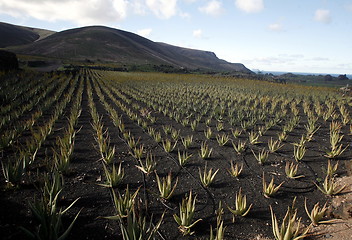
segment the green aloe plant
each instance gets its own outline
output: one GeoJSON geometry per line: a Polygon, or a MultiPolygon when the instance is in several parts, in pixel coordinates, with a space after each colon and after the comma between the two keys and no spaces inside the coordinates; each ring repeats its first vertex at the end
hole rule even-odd
{"type": "Polygon", "coordinates": [[[241,164],[241,166],[237,163],[234,164],[232,160],[231,162],[231,166],[230,169],[227,170],[230,174],[232,177],[238,178],[242,172],[243,168],[243,164],[241,164]]]}
{"type": "Polygon", "coordinates": [[[294,210],[290,208],[288,209],[284,218],[280,226],[275,215],[271,206],[270,207],[272,222],[272,229],[274,236],[276,240],[299,240],[304,238],[308,236],[307,234],[310,228],[309,227],[303,230],[302,231],[301,224],[301,219],[297,219],[297,209],[294,210]]]}
{"type": "Polygon", "coordinates": [[[280,142],[282,141],[276,140],[274,142],[272,138],[270,138],[270,140],[268,142],[268,148],[271,153],[273,153],[277,151],[283,147],[284,145],[280,142]]]}
{"type": "Polygon", "coordinates": [[[246,150],[246,141],[242,142],[240,139],[237,144],[236,146],[236,144],[232,142],[233,147],[237,154],[240,154],[246,150]]]}
{"type": "Polygon", "coordinates": [[[247,199],[245,195],[242,195],[242,189],[241,187],[238,193],[236,193],[235,200],[235,209],[233,209],[228,206],[227,206],[229,210],[233,215],[233,223],[235,220],[235,216],[240,216],[245,217],[249,212],[253,204],[249,204],[251,205],[247,206],[247,199]]]}
{"type": "Polygon", "coordinates": [[[159,191],[160,194],[159,195],[161,198],[166,200],[171,198],[176,188],[178,182],[178,178],[177,178],[175,183],[172,187],[172,177],[171,172],[165,177],[160,179],[156,171],[155,172],[156,178],[159,191]]]}
{"type": "Polygon", "coordinates": [[[296,146],[295,144],[294,149],[294,157],[297,162],[301,161],[303,158],[306,152],[306,147],[304,145],[296,146]]]}
{"type": "Polygon", "coordinates": [[[7,182],[7,187],[11,188],[12,187],[18,186],[21,182],[22,178],[25,173],[26,167],[26,162],[24,158],[22,156],[21,158],[17,158],[14,162],[9,161],[6,163],[5,164],[2,160],[1,162],[2,166],[3,174],[5,178],[6,184],[7,182]]]}
{"type": "Polygon", "coordinates": [[[206,163],[203,173],[199,167],[199,175],[201,182],[203,186],[208,187],[214,180],[216,175],[219,170],[218,168],[213,174],[213,170],[211,167],[207,172],[207,165],[206,163]]]}
{"type": "Polygon", "coordinates": [[[145,174],[149,175],[150,174],[156,169],[157,163],[155,160],[154,156],[149,152],[146,157],[144,162],[140,159],[138,159],[139,163],[139,165],[136,165],[137,168],[145,174]]]}
{"type": "Polygon", "coordinates": [[[333,177],[334,177],[335,173],[336,174],[339,164],[339,162],[335,162],[337,163],[334,165],[331,164],[331,160],[329,158],[327,168],[325,169],[324,170],[328,176],[333,177]]]}
{"type": "Polygon", "coordinates": [[[285,182],[283,182],[276,186],[274,183],[274,179],[273,176],[269,184],[266,183],[264,173],[263,174],[262,180],[263,188],[263,193],[266,198],[268,198],[272,197],[277,194],[278,191],[283,184],[285,182]]]}
{"type": "Polygon", "coordinates": [[[192,198],[192,191],[190,191],[189,195],[186,197],[182,199],[182,203],[180,204],[179,215],[175,214],[173,215],[174,219],[177,223],[179,225],[179,229],[183,235],[188,235],[188,234],[192,235],[191,228],[197,223],[203,219],[201,219],[193,220],[195,212],[195,209],[196,197],[192,198]]]}
{"type": "Polygon", "coordinates": [[[104,184],[98,184],[105,187],[109,187],[114,188],[120,185],[125,176],[124,170],[122,167],[122,163],[120,163],[118,168],[116,170],[115,164],[112,165],[112,169],[110,172],[109,170],[105,163],[103,163],[103,167],[106,180],[106,183],[104,184]]]}
{"type": "Polygon", "coordinates": [[[233,138],[237,138],[241,135],[242,131],[243,130],[240,130],[236,128],[237,129],[231,129],[232,135],[235,137],[233,138]]]}
{"type": "Polygon", "coordinates": [[[186,149],[188,149],[191,145],[193,141],[193,135],[188,135],[190,136],[186,136],[182,138],[181,137],[181,141],[183,145],[185,148],[186,149]]]}
{"type": "Polygon", "coordinates": [[[164,149],[164,151],[168,153],[172,152],[175,148],[177,144],[177,140],[173,145],[172,142],[168,139],[164,139],[166,140],[162,141],[162,145],[164,149]]]}
{"type": "Polygon", "coordinates": [[[189,154],[185,151],[182,152],[182,155],[180,151],[178,151],[178,159],[180,166],[185,166],[190,160],[190,158],[194,155],[190,154],[189,154]]]}
{"type": "Polygon", "coordinates": [[[212,226],[210,226],[210,233],[209,240],[222,240],[224,239],[225,231],[226,227],[224,227],[224,222],[222,221],[218,224],[217,225],[215,234],[214,236],[214,232],[212,226]]]}
{"type": "Polygon", "coordinates": [[[260,136],[260,134],[253,131],[252,130],[249,134],[249,143],[253,145],[260,143],[258,140],[260,136]]]}
{"type": "Polygon", "coordinates": [[[339,194],[340,193],[345,189],[346,185],[343,186],[339,188],[337,188],[337,184],[335,183],[334,178],[328,175],[325,178],[324,183],[323,181],[323,186],[321,187],[314,182],[314,183],[321,192],[327,195],[331,195],[330,196],[339,194]]]}
{"type": "Polygon", "coordinates": [[[205,131],[204,129],[204,134],[207,139],[211,139],[211,138],[213,134],[213,133],[210,127],[208,127],[205,131]]]}
{"type": "Polygon", "coordinates": [[[224,133],[222,134],[220,136],[220,134],[216,136],[217,141],[219,145],[219,146],[223,146],[226,145],[226,144],[229,140],[230,139],[228,135],[224,133]]]}
{"type": "Polygon", "coordinates": [[[297,176],[298,168],[299,165],[292,162],[291,163],[287,162],[286,163],[285,168],[285,172],[287,177],[292,179],[296,179],[304,177],[304,175],[301,175],[297,176]]]}
{"type": "Polygon", "coordinates": [[[43,197],[39,200],[35,200],[35,202],[30,204],[30,208],[32,213],[39,223],[39,225],[36,231],[31,231],[25,228],[21,228],[26,234],[31,239],[39,240],[43,239],[52,240],[62,240],[66,239],[80,213],[80,211],[77,213],[74,219],[69,226],[65,230],[62,222],[62,218],[65,213],[80,199],[78,198],[73,202],[65,209],[57,209],[57,201],[61,190],[56,193],[56,195],[51,195],[51,198],[47,199],[43,197]]]}
{"type": "Polygon", "coordinates": [[[129,189],[128,184],[123,197],[120,193],[119,191],[117,196],[115,192],[116,191],[112,190],[111,191],[112,195],[116,212],[116,215],[112,216],[105,217],[103,218],[114,220],[120,220],[121,218],[125,218],[127,217],[129,212],[131,212],[134,205],[135,200],[140,189],[139,187],[132,195],[129,191],[129,189]]]}
{"type": "Polygon", "coordinates": [[[266,162],[267,162],[268,157],[269,155],[269,151],[268,151],[263,148],[262,151],[261,150],[258,154],[254,154],[256,153],[252,150],[252,152],[254,156],[260,165],[262,165],[266,162]]]}
{"type": "Polygon", "coordinates": [[[202,159],[206,159],[210,158],[211,155],[213,150],[212,148],[209,148],[208,144],[206,142],[202,142],[200,152],[199,150],[199,154],[202,159]]]}
{"type": "Polygon", "coordinates": [[[122,221],[120,218],[120,226],[122,234],[123,240],[154,240],[155,236],[161,225],[164,217],[165,213],[163,213],[160,219],[156,224],[152,224],[152,220],[150,220],[150,224],[147,224],[147,222],[146,217],[143,217],[139,212],[137,213],[134,207],[133,207],[131,211],[128,212],[126,217],[126,221],[122,221]]]}
{"type": "Polygon", "coordinates": [[[133,157],[138,160],[140,160],[142,158],[144,150],[144,145],[142,144],[140,145],[138,146],[140,147],[135,146],[130,152],[133,157]]]}
{"type": "Polygon", "coordinates": [[[319,202],[314,205],[312,210],[309,212],[307,205],[307,199],[305,199],[305,210],[313,225],[316,226],[320,224],[329,223],[333,222],[334,220],[335,219],[327,220],[322,220],[326,214],[328,209],[330,209],[326,206],[327,204],[326,202],[320,209],[319,202]]]}

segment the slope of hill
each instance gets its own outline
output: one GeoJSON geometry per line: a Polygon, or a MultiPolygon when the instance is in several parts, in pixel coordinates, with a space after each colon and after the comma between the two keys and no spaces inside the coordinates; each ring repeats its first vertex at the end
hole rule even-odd
{"type": "Polygon", "coordinates": [[[1,34],[0,43],[0,48],[2,48],[12,46],[22,45],[26,44],[31,43],[40,39],[42,39],[54,33],[53,31],[45,30],[44,29],[32,28],[20,26],[0,22],[0,36],[1,34]]]}
{"type": "Polygon", "coordinates": [[[8,49],[16,53],[37,56],[43,56],[52,58],[67,59],[77,61],[83,61],[88,59],[94,61],[111,62],[134,65],[150,64],[163,65],[170,65],[176,67],[192,69],[205,69],[219,71],[232,71],[251,72],[243,64],[231,63],[218,59],[214,53],[205,51],[184,48],[155,42],[130,32],[120,30],[101,26],[92,26],[73,29],[55,33],[45,38],[25,45],[12,47],[8,49]]]}

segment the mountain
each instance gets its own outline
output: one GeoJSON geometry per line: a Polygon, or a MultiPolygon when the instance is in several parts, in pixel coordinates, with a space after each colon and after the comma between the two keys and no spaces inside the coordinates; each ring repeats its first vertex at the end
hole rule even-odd
{"type": "Polygon", "coordinates": [[[0,48],[2,48],[12,46],[22,45],[26,44],[31,43],[40,39],[42,39],[54,33],[53,31],[45,30],[44,29],[32,28],[20,26],[0,22],[0,36],[1,34],[0,43],[0,48]]]}
{"type": "MultiPolygon", "coordinates": [[[[237,71],[251,73],[243,64],[237,63],[230,63],[220,59],[212,52],[191,49],[174,46],[168,44],[155,42],[130,32],[102,26],[92,26],[88,27],[77,28],[54,33],[45,38],[33,41],[25,45],[10,47],[6,49],[19,54],[50,57],[50,58],[67,59],[75,61],[89,61],[111,62],[129,65],[141,65],[145,64],[166,65],[170,65],[175,67],[193,69],[204,69],[218,71],[237,71]]],[[[30,38],[24,36],[29,32],[25,31],[22,38],[27,40],[30,38]]]]}

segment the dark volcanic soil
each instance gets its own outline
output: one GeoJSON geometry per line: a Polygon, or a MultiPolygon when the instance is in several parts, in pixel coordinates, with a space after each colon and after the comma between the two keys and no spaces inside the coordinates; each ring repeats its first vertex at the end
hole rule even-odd
{"type": "MultiPolygon", "coordinates": [[[[193,135],[194,142],[188,152],[193,154],[191,162],[184,167],[180,167],[177,161],[177,149],[184,150],[179,140],[176,149],[169,154],[164,151],[161,145],[156,143],[137,123],[133,121],[105,94],[105,99],[121,115],[127,130],[145,146],[145,152],[150,151],[156,156],[158,176],[164,176],[171,172],[174,179],[178,177],[178,184],[173,197],[167,202],[162,201],[156,196],[158,192],[155,175],[144,176],[135,166],[137,162],[129,153],[129,148],[118,129],[111,120],[108,113],[94,91],[93,96],[99,115],[103,116],[104,127],[108,129],[112,145],[116,146],[115,163],[122,162],[126,176],[122,184],[116,191],[123,191],[128,186],[133,193],[140,187],[138,203],[149,218],[153,215],[153,222],[157,222],[161,214],[166,213],[157,238],[170,240],[183,239],[207,239],[209,235],[209,225],[216,226],[216,210],[220,200],[223,204],[225,213],[223,217],[226,228],[225,239],[253,239],[260,234],[273,239],[269,206],[273,207],[274,212],[281,221],[287,209],[292,203],[293,198],[297,197],[298,214],[305,225],[310,225],[304,209],[304,200],[307,199],[307,205],[310,210],[316,202],[324,203],[331,200],[319,191],[313,183],[325,178],[322,169],[326,167],[327,160],[323,155],[325,149],[329,148],[329,123],[318,120],[321,127],[316,133],[313,140],[307,143],[307,153],[299,168],[299,174],[306,177],[295,180],[286,179],[284,168],[287,160],[293,160],[293,146],[289,143],[298,142],[305,130],[306,116],[302,114],[300,125],[290,134],[283,148],[277,152],[269,155],[269,161],[262,166],[258,164],[251,151],[257,152],[266,146],[271,137],[275,139],[281,129],[277,126],[268,131],[259,139],[261,143],[248,147],[242,155],[237,155],[230,142],[220,148],[214,136],[208,143],[214,152],[209,160],[202,160],[198,154],[201,142],[206,140],[203,132],[205,124],[203,119],[195,132],[158,112],[152,112],[158,120],[152,126],[166,137],[161,126],[170,125],[181,130],[181,136],[193,135]],[[172,215],[178,214],[180,201],[191,190],[197,197],[195,219],[203,218],[193,229],[193,236],[182,237],[172,215]],[[241,188],[249,204],[254,204],[247,217],[238,217],[232,223],[232,216],[226,206],[234,207],[235,194],[241,188]],[[264,198],[262,191],[262,176],[264,171],[267,183],[273,175],[276,184],[284,183],[278,195],[272,198],[264,198]],[[201,185],[198,174],[199,168],[203,169],[206,161],[208,168],[220,169],[213,184],[207,189],[201,185]],[[244,164],[243,175],[237,180],[229,175],[230,159],[244,164]]],[[[85,85],[82,102],[82,111],[76,129],[80,129],[76,137],[70,173],[64,176],[65,184],[59,203],[62,207],[69,206],[75,199],[80,198],[63,220],[67,227],[79,210],[82,210],[70,234],[68,239],[122,239],[118,222],[101,218],[115,214],[112,198],[108,189],[97,184],[105,181],[102,165],[94,137],[94,131],[91,125],[92,120],[89,110],[86,83],[91,78],[85,78],[85,85]]],[[[62,128],[67,124],[66,117],[70,108],[70,103],[66,108],[65,114],[55,123],[53,134],[48,137],[38,155],[36,164],[31,169],[18,189],[6,189],[3,174],[0,178],[1,189],[0,202],[0,239],[26,239],[19,226],[34,230],[37,223],[33,219],[29,205],[38,195],[36,176],[37,168],[42,172],[44,160],[54,143],[56,136],[62,134],[62,128]]],[[[349,161],[350,149],[337,159],[340,161],[339,175],[346,175],[344,160],[349,161]]],[[[12,156],[13,148],[3,150],[2,160],[12,156]]],[[[235,142],[239,141],[231,135],[230,125],[226,123],[223,132],[229,134],[235,142]]],[[[132,102],[144,107],[142,103],[125,94],[132,102]]],[[[248,133],[242,133],[239,140],[248,140],[248,133]]],[[[350,137],[346,135],[343,142],[344,146],[350,142],[350,137]]],[[[212,128],[216,137],[217,133],[213,120],[212,128]]],[[[51,115],[45,114],[42,122],[51,115]]],[[[116,100],[124,100],[115,95],[116,100]]]]}

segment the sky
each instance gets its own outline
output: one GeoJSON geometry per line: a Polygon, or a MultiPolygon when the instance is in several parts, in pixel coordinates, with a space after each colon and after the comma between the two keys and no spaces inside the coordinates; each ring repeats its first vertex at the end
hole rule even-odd
{"type": "Polygon", "coordinates": [[[178,46],[215,52],[218,57],[227,61],[237,63],[242,63],[251,70],[271,71],[347,74],[352,74],[352,0],[0,0],[0,21],[14,24],[60,31],[83,26],[96,25],[102,25],[120,29],[138,34],[156,42],[163,42],[178,46]]]}

